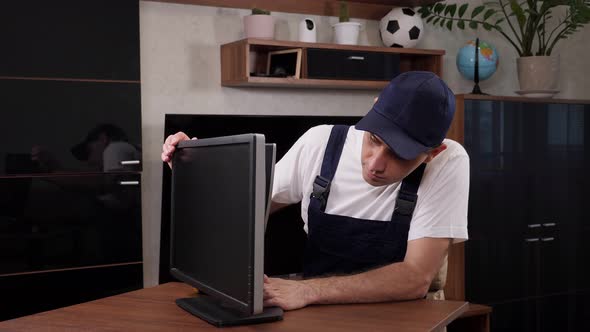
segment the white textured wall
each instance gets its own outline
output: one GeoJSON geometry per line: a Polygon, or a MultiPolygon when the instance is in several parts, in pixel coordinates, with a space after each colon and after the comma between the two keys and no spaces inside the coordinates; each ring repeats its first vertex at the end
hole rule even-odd
{"type": "MultiPolygon", "coordinates": [[[[220,68],[219,45],[243,38],[242,17],[250,13],[246,10],[232,9],[141,1],[140,6],[141,75],[142,83],[142,117],[144,165],[142,195],[143,199],[143,228],[145,287],[156,285],[158,276],[159,239],[161,200],[162,166],[160,155],[164,129],[164,113],[209,114],[220,113],[243,114],[363,115],[368,111],[378,91],[324,90],[298,89],[226,88],[220,87],[220,68]]],[[[586,28],[569,40],[564,41],[559,50],[562,60],[562,93],[557,97],[587,99],[586,88],[590,83],[590,70],[585,56],[590,50],[590,28],[586,28]]],[[[417,47],[446,49],[443,76],[455,93],[471,92],[472,84],[461,78],[455,67],[455,54],[458,48],[476,35],[470,30],[450,32],[427,25],[425,37],[417,47]]],[[[479,84],[485,92],[500,95],[514,95],[513,91],[518,89],[515,64],[515,53],[504,40],[491,33],[481,30],[479,37],[495,45],[500,53],[500,69],[490,79],[479,84]]],[[[275,37],[280,40],[296,40],[299,20],[307,16],[295,14],[273,13],[277,21],[275,37]]],[[[377,21],[357,20],[363,23],[360,44],[381,46],[377,21]]],[[[330,42],[332,37],[331,24],[336,22],[337,18],[311,16],[318,24],[318,42],[330,42]]]]}

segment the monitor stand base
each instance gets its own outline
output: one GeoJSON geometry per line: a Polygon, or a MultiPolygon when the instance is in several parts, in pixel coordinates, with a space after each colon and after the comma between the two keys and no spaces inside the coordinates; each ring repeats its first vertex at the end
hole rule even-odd
{"type": "Polygon", "coordinates": [[[178,306],[190,313],[218,327],[239,325],[254,324],[282,320],[283,314],[283,310],[278,307],[266,307],[262,313],[249,316],[238,312],[238,311],[220,304],[220,302],[207,295],[200,295],[196,297],[178,299],[175,301],[178,306]]]}

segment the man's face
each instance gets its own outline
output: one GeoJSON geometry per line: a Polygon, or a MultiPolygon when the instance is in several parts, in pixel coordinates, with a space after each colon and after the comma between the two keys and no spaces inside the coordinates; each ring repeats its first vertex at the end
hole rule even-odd
{"type": "Polygon", "coordinates": [[[396,155],[379,137],[369,132],[364,132],[361,158],[362,166],[362,174],[365,181],[373,186],[382,186],[392,184],[400,181],[408,175],[420,165],[424,162],[428,162],[434,157],[429,153],[422,153],[416,159],[410,160],[405,160],[396,155]]]}

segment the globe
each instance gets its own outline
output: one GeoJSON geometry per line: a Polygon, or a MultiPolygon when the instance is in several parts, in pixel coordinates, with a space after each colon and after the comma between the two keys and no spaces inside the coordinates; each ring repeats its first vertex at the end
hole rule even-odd
{"type": "MultiPolygon", "coordinates": [[[[479,66],[479,81],[485,80],[492,76],[496,70],[499,62],[499,57],[495,48],[490,44],[479,39],[479,52],[478,56],[479,66]]],[[[462,76],[469,80],[474,80],[475,52],[476,42],[471,39],[466,45],[459,49],[456,59],[457,67],[462,76]]]]}

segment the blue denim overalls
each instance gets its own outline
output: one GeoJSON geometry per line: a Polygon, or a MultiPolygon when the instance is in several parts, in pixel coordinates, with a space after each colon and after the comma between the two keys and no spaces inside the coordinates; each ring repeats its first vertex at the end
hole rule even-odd
{"type": "Polygon", "coordinates": [[[334,176],[346,138],[349,126],[335,125],[332,130],[321,167],[321,173],[315,180],[308,210],[308,238],[304,263],[304,277],[313,277],[327,274],[331,275],[346,274],[365,271],[380,266],[395,262],[403,261],[406,252],[408,235],[410,223],[417,199],[417,192],[426,164],[422,164],[402,181],[401,187],[395,204],[395,208],[390,222],[360,219],[351,217],[327,214],[324,212],[330,189],[330,183],[334,176]]]}

